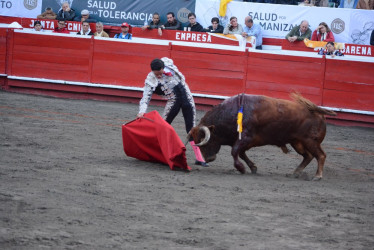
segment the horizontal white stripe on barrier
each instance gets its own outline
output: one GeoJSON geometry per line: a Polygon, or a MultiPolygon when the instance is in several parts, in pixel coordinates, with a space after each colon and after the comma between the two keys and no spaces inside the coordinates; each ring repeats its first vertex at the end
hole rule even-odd
{"type": "Polygon", "coordinates": [[[7,74],[0,74],[0,76],[7,76],[7,74]]]}
{"type": "MultiPolygon", "coordinates": [[[[24,77],[7,75],[7,78],[16,80],[31,81],[51,83],[82,86],[106,88],[126,90],[137,91],[143,91],[144,88],[136,87],[122,86],[105,84],[101,84],[81,82],[69,81],[61,80],[57,80],[41,78],[24,77]]],[[[327,109],[329,110],[347,113],[360,114],[374,116],[374,112],[372,111],[357,110],[341,108],[327,107],[321,106],[319,107],[327,109]]],[[[195,97],[218,99],[224,100],[230,98],[230,96],[211,95],[207,94],[191,93],[195,97]]]]}

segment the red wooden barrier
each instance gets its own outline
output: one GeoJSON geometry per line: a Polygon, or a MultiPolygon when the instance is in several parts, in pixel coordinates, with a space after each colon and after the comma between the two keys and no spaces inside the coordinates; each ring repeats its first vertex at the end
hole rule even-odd
{"type": "Polygon", "coordinates": [[[3,28],[0,28],[0,74],[6,74],[6,63],[7,45],[7,29],[3,28]]]}
{"type": "Polygon", "coordinates": [[[91,79],[93,83],[102,83],[107,84],[128,86],[143,87],[145,78],[150,71],[150,62],[155,58],[170,57],[170,45],[156,45],[148,44],[148,45],[136,43],[129,41],[116,41],[100,40],[96,39],[94,43],[93,67],[92,72],[92,77],[91,79]]]}
{"type": "Polygon", "coordinates": [[[245,52],[223,50],[172,45],[171,57],[181,71],[186,77],[192,92],[229,96],[244,92],[243,86],[246,67],[246,56],[245,52]]]}
{"type": "Polygon", "coordinates": [[[323,105],[326,106],[351,109],[357,109],[361,110],[374,111],[374,79],[373,75],[374,63],[370,63],[357,61],[337,60],[326,59],[326,68],[324,88],[324,98],[323,105]]]}
{"type": "MultiPolygon", "coordinates": [[[[359,110],[374,111],[374,80],[371,72],[374,64],[370,57],[367,62],[350,59],[327,59],[315,54],[287,52],[280,54],[263,51],[244,51],[204,48],[193,46],[184,46],[149,40],[144,42],[88,38],[64,35],[39,34],[23,32],[15,32],[11,30],[6,40],[6,57],[0,53],[0,62],[9,78],[7,83],[11,87],[37,89],[58,95],[56,91],[70,91],[73,95],[77,94],[82,95],[87,94],[112,96],[116,98],[122,96],[135,99],[140,97],[141,92],[128,89],[117,89],[89,86],[44,83],[42,79],[59,80],[88,83],[97,83],[123,86],[128,87],[143,87],[145,78],[150,71],[149,64],[152,59],[167,56],[173,59],[175,63],[185,75],[193,93],[221,96],[230,96],[244,92],[252,94],[260,94],[287,99],[290,91],[298,91],[316,104],[333,107],[359,110]],[[12,76],[35,78],[35,81],[13,80],[12,76]]],[[[211,99],[202,97],[196,98],[197,104],[216,104],[219,97],[211,99]]],[[[360,120],[374,124],[374,117],[370,115],[360,120]]],[[[4,33],[0,30],[0,44],[4,42],[4,33]]],[[[4,47],[0,47],[0,52],[4,51],[4,47]]]]}
{"type": "Polygon", "coordinates": [[[249,54],[247,69],[247,79],[245,88],[247,93],[267,95],[280,98],[289,99],[289,92],[296,91],[301,93],[306,97],[321,106],[322,102],[322,93],[324,73],[324,60],[320,57],[313,57],[293,56],[270,54],[251,52],[249,54]]]}
{"type": "Polygon", "coordinates": [[[14,32],[13,52],[11,66],[12,75],[40,78],[66,80],[88,82],[89,78],[88,73],[90,54],[89,55],[90,43],[90,39],[69,37],[68,35],[42,35],[14,32]]]}

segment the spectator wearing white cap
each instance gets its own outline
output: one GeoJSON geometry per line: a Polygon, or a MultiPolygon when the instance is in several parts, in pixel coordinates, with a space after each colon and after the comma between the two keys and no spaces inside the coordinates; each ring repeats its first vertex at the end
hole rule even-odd
{"type": "Polygon", "coordinates": [[[81,11],[81,17],[76,17],[74,20],[74,21],[83,22],[85,21],[91,23],[96,23],[96,20],[91,18],[90,19],[90,14],[88,10],[86,9],[85,9],[81,11]]]}
{"type": "Polygon", "coordinates": [[[124,22],[123,24],[122,22],[121,29],[122,32],[120,33],[115,35],[114,38],[125,39],[133,40],[132,39],[132,35],[133,34],[129,33],[130,25],[128,23],[124,22]]]}

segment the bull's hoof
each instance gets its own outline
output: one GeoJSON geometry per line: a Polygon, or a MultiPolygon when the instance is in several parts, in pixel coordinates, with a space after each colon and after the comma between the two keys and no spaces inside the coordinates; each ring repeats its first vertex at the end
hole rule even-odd
{"type": "Polygon", "coordinates": [[[200,165],[204,167],[209,167],[209,164],[205,162],[197,161],[196,159],[195,164],[196,165],[200,165]]]}
{"type": "Polygon", "coordinates": [[[319,181],[323,178],[322,177],[314,176],[312,179],[312,181],[319,181]]]}
{"type": "Polygon", "coordinates": [[[254,174],[258,173],[257,172],[257,167],[252,167],[251,169],[251,173],[254,174]]]}
{"type": "Polygon", "coordinates": [[[301,173],[299,172],[295,172],[291,175],[295,178],[299,178],[301,175],[301,173]]]}

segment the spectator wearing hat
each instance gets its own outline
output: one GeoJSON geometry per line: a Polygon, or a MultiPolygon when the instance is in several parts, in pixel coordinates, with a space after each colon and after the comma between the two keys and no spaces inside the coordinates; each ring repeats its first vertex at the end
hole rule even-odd
{"type": "Polygon", "coordinates": [[[70,8],[70,6],[68,2],[64,2],[61,9],[57,14],[57,18],[55,19],[60,20],[69,21],[73,21],[76,15],[75,12],[75,10],[70,8]]]}
{"type": "Polygon", "coordinates": [[[34,27],[33,31],[38,31],[36,32],[44,31],[43,28],[43,26],[42,26],[40,21],[38,20],[34,22],[34,27]]]}
{"type": "Polygon", "coordinates": [[[132,40],[132,35],[133,34],[129,33],[130,26],[129,24],[125,22],[126,23],[122,23],[121,27],[121,31],[123,32],[120,33],[115,35],[114,38],[125,39],[132,40]]]}
{"type": "Polygon", "coordinates": [[[53,32],[58,33],[63,33],[70,34],[70,33],[66,28],[66,24],[65,20],[59,20],[58,23],[58,28],[57,26],[53,32]]]}
{"type": "Polygon", "coordinates": [[[88,10],[86,9],[85,9],[81,11],[81,17],[77,17],[73,20],[75,21],[82,22],[86,21],[90,23],[96,23],[96,20],[91,18],[90,19],[90,14],[88,10]]]}
{"type": "Polygon", "coordinates": [[[83,21],[82,23],[82,27],[81,31],[78,32],[77,35],[92,36],[94,35],[94,32],[93,34],[90,28],[90,25],[88,21],[83,21]]]}
{"type": "Polygon", "coordinates": [[[95,31],[94,36],[101,37],[109,37],[109,36],[103,29],[103,23],[101,22],[97,22],[96,25],[96,33],[95,31]]]}
{"type": "Polygon", "coordinates": [[[57,15],[58,14],[54,13],[51,7],[47,7],[43,13],[37,16],[38,19],[56,19],[57,15]]]}

